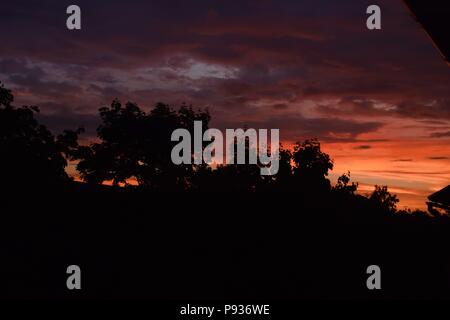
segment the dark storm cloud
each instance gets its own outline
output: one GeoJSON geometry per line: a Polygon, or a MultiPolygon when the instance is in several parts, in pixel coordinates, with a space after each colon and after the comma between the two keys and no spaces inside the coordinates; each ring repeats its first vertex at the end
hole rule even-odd
{"type": "Polygon", "coordinates": [[[448,174],[450,174],[449,170],[429,171],[417,171],[397,170],[367,170],[367,172],[370,172],[380,174],[391,174],[396,175],[400,174],[409,175],[431,175],[440,176],[448,174]]]}
{"type": "Polygon", "coordinates": [[[273,109],[278,110],[285,110],[289,108],[290,107],[286,104],[282,103],[280,104],[275,104],[271,106],[273,109]]]}
{"type": "Polygon", "coordinates": [[[85,131],[83,135],[84,139],[94,138],[96,135],[95,129],[97,128],[100,123],[98,115],[94,114],[79,114],[73,113],[69,111],[65,113],[62,112],[50,114],[41,113],[37,115],[37,117],[41,123],[45,125],[55,133],[61,133],[65,130],[75,130],[82,127],[85,131]]]}
{"type": "MultiPolygon", "coordinates": [[[[288,115],[274,116],[264,120],[250,121],[238,121],[239,127],[262,128],[280,128],[280,138],[283,140],[300,140],[304,139],[317,138],[323,141],[334,142],[358,142],[358,138],[361,134],[376,131],[384,125],[376,122],[360,122],[348,120],[323,118],[306,118],[297,114],[290,114],[288,115]]],[[[235,121],[224,121],[216,123],[221,128],[230,128],[237,125],[235,121]]]]}
{"type": "Polygon", "coordinates": [[[26,60],[22,59],[2,59],[0,62],[0,73],[9,75],[20,74],[25,74],[31,77],[35,78],[42,77],[45,73],[42,68],[36,67],[31,67],[27,66],[26,60]]]}
{"type": "Polygon", "coordinates": [[[82,9],[82,31],[70,32],[65,27],[66,7],[73,2],[64,0],[17,1],[1,4],[0,32],[3,44],[0,56],[0,79],[18,91],[18,100],[28,101],[35,97],[40,101],[69,106],[84,114],[90,114],[116,97],[135,101],[148,108],[158,101],[174,103],[186,102],[209,107],[217,123],[229,123],[233,128],[239,119],[279,126],[292,138],[297,134],[347,141],[355,140],[359,134],[375,131],[382,125],[377,122],[327,119],[338,115],[345,118],[383,116],[421,120],[450,120],[448,90],[450,83],[449,74],[429,40],[400,3],[386,0],[378,1],[383,10],[383,31],[370,33],[365,27],[365,10],[372,1],[285,0],[281,1],[257,0],[239,1],[220,0],[166,1],[76,1],[82,9]],[[339,99],[338,104],[321,104],[318,108],[323,117],[312,120],[298,115],[291,117],[292,105],[306,100],[339,99]],[[209,65],[219,66],[233,74],[225,76],[216,70],[208,70],[209,65]],[[270,122],[265,120],[269,112],[277,113],[270,122]],[[380,108],[380,102],[393,108],[380,108]]]}
{"type": "Polygon", "coordinates": [[[430,134],[430,137],[433,138],[443,138],[450,137],[450,131],[445,131],[447,132],[437,132],[430,134]]]}
{"type": "Polygon", "coordinates": [[[356,150],[367,150],[373,148],[369,145],[359,145],[361,146],[357,146],[352,149],[356,150]]]}
{"type": "Polygon", "coordinates": [[[450,100],[445,98],[437,100],[431,97],[427,100],[419,101],[392,99],[386,98],[383,105],[377,105],[381,102],[359,97],[343,97],[336,103],[325,105],[319,105],[317,109],[323,114],[347,116],[350,115],[377,116],[386,116],[415,119],[431,126],[431,128],[443,125],[448,125],[448,123],[441,120],[450,120],[450,100]],[[438,121],[432,119],[442,119],[438,121]]]}
{"type": "Polygon", "coordinates": [[[397,105],[395,112],[400,116],[413,118],[420,119],[439,119],[450,120],[450,99],[441,99],[437,100],[419,103],[412,101],[405,101],[397,105]]]}

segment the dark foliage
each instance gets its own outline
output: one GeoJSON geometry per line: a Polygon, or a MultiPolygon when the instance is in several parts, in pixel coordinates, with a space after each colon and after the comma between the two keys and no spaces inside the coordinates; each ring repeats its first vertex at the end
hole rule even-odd
{"type": "Polygon", "coordinates": [[[77,167],[83,179],[90,183],[101,183],[112,179],[113,185],[128,184],[130,179],[134,179],[141,187],[152,190],[169,191],[184,190],[189,186],[195,167],[184,165],[180,166],[173,164],[170,157],[172,148],[171,135],[175,129],[183,128],[193,132],[193,123],[197,120],[201,120],[206,128],[209,121],[209,115],[207,111],[196,112],[190,107],[184,105],[176,112],[167,105],[159,103],[148,113],[143,112],[138,106],[132,103],[128,103],[124,106],[116,99],[109,108],[103,108],[99,110],[102,123],[97,130],[100,143],[94,143],[88,147],[80,147],[78,155],[80,161],[77,167]]]}
{"type": "Polygon", "coordinates": [[[297,144],[292,151],[281,147],[279,173],[273,177],[261,177],[258,165],[225,165],[214,168],[204,165],[174,166],[170,158],[170,134],[176,127],[191,130],[194,120],[210,121],[208,113],[185,106],[176,111],[161,103],[147,113],[131,102],[123,106],[117,100],[108,108],[99,109],[102,123],[98,129],[99,141],[88,146],[78,146],[79,131],[67,131],[56,137],[35,119],[36,107],[14,108],[12,93],[1,87],[0,94],[0,170],[4,187],[0,228],[0,251],[5,253],[0,269],[4,277],[2,294],[9,298],[93,298],[208,299],[415,298],[449,298],[448,265],[448,257],[444,254],[449,238],[449,219],[443,216],[432,217],[418,211],[396,211],[397,198],[385,186],[376,188],[370,197],[358,195],[356,183],[351,182],[350,173],[344,173],[333,187],[327,177],[333,166],[332,158],[322,151],[316,139],[297,144]],[[66,267],[75,263],[82,266],[84,283],[81,295],[65,290],[66,267]],[[383,269],[382,294],[367,291],[363,280],[367,278],[366,267],[378,263],[383,269]],[[81,175],[88,183],[71,182],[64,170],[68,160],[80,159],[78,166],[81,175]],[[34,186],[31,192],[10,188],[14,180],[21,186],[34,186]],[[132,178],[140,182],[138,187],[117,187],[132,178]],[[116,186],[108,187],[100,183],[112,179],[116,186]]]}
{"type": "Polygon", "coordinates": [[[77,139],[82,130],[74,131],[67,131],[56,137],[43,125],[39,124],[34,115],[40,111],[36,106],[26,106],[17,108],[12,105],[14,98],[10,91],[0,86],[0,172],[2,184],[10,186],[34,186],[59,183],[69,179],[65,169],[67,162],[66,158],[78,148],[77,139]]]}
{"type": "MultiPolygon", "coordinates": [[[[204,131],[208,128],[210,117],[208,111],[196,110],[191,106],[183,105],[176,110],[165,104],[159,103],[148,112],[144,112],[136,104],[128,102],[124,106],[118,100],[114,100],[110,107],[99,108],[101,123],[97,130],[98,141],[88,146],[78,146],[78,136],[83,132],[82,128],[76,131],[66,130],[56,137],[44,126],[37,122],[35,115],[40,109],[26,106],[19,108],[12,106],[14,98],[10,91],[0,86],[0,149],[2,153],[0,168],[2,179],[10,185],[43,185],[59,183],[70,180],[65,170],[68,160],[78,161],[77,168],[81,178],[90,184],[100,185],[106,181],[112,181],[113,186],[128,186],[137,184],[136,189],[159,191],[224,192],[272,192],[295,193],[298,204],[320,208],[326,199],[338,205],[350,208],[358,207],[371,212],[373,207],[380,213],[396,213],[398,200],[396,196],[389,193],[387,186],[377,186],[368,199],[357,194],[358,183],[350,182],[350,172],[341,176],[333,188],[327,176],[333,168],[333,161],[329,155],[321,151],[320,142],[315,139],[297,142],[291,151],[280,146],[279,159],[279,173],[274,176],[260,176],[260,165],[243,165],[239,164],[219,165],[215,168],[205,165],[174,165],[171,159],[171,151],[175,143],[171,141],[171,134],[175,129],[184,128],[194,135],[194,121],[202,121],[204,131]]],[[[235,151],[238,144],[243,143],[247,153],[250,147],[247,141],[235,141],[235,151]]],[[[194,157],[194,149],[190,157],[194,157]]]]}

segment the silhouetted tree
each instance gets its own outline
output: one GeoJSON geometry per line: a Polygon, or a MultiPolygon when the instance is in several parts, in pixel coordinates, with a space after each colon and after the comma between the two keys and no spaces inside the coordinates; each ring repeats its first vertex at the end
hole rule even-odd
{"type": "MultiPolygon", "coordinates": [[[[79,160],[77,168],[83,180],[97,184],[110,180],[116,185],[129,183],[134,178],[141,187],[150,190],[175,191],[179,190],[248,192],[263,191],[296,191],[296,202],[299,208],[305,207],[330,210],[335,205],[344,210],[353,220],[369,217],[358,215],[362,211],[377,214],[381,212],[397,212],[398,197],[389,192],[387,186],[377,186],[368,198],[357,195],[358,184],[350,181],[350,172],[339,177],[332,189],[327,174],[333,168],[333,162],[329,155],[323,152],[318,141],[314,139],[296,143],[292,151],[280,146],[278,175],[272,176],[261,176],[261,164],[237,164],[236,153],[239,145],[244,147],[248,163],[249,152],[256,147],[250,145],[249,138],[234,142],[234,154],[235,164],[228,164],[212,167],[205,164],[197,165],[175,165],[171,158],[171,151],[176,142],[171,142],[171,136],[174,130],[184,128],[194,135],[194,121],[202,121],[204,131],[208,128],[210,117],[207,111],[196,111],[190,106],[182,105],[177,111],[160,102],[148,114],[133,103],[122,104],[115,99],[110,106],[99,109],[101,123],[97,130],[99,141],[86,146],[78,146],[78,136],[83,132],[82,128],[75,131],[66,130],[56,137],[43,125],[38,122],[34,115],[40,111],[35,106],[13,107],[14,95],[0,84],[0,176],[4,185],[24,185],[39,186],[71,181],[65,170],[68,160],[79,160]]],[[[398,212],[412,217],[420,214],[404,210],[398,212]]],[[[191,144],[191,161],[194,157],[193,143],[191,144]]]]}
{"type": "Polygon", "coordinates": [[[279,169],[277,175],[264,177],[264,182],[262,186],[262,190],[266,191],[285,192],[291,192],[295,190],[293,183],[292,153],[290,149],[285,149],[280,143],[279,154],[279,169]]]}
{"type": "Polygon", "coordinates": [[[66,157],[70,157],[70,153],[77,148],[77,142],[79,131],[69,131],[67,130],[56,138],[45,126],[40,124],[35,118],[35,114],[39,112],[39,108],[32,106],[25,106],[18,108],[11,105],[14,100],[12,92],[0,86],[0,175],[3,184],[16,185],[21,186],[51,184],[69,180],[69,178],[65,170],[67,163],[66,157]]]}
{"type": "Polygon", "coordinates": [[[389,192],[387,186],[381,186],[375,185],[375,189],[372,193],[369,198],[373,203],[383,211],[395,213],[397,209],[396,205],[399,201],[396,195],[389,192]]]}
{"type": "Polygon", "coordinates": [[[98,138],[102,141],[79,149],[79,157],[80,161],[77,167],[83,179],[93,183],[101,183],[108,180],[112,180],[114,185],[125,184],[131,179],[135,178],[141,187],[157,190],[183,190],[189,186],[195,166],[191,165],[174,165],[171,159],[171,151],[175,143],[171,143],[171,135],[173,131],[179,128],[187,129],[193,135],[194,121],[202,121],[204,130],[207,129],[210,117],[207,111],[194,111],[192,107],[184,105],[177,111],[171,109],[168,105],[159,103],[148,113],[141,110],[137,105],[129,102],[124,107],[118,100],[114,100],[111,106],[99,109],[102,122],[97,130],[98,138]]]}
{"type": "Polygon", "coordinates": [[[429,217],[433,215],[432,214],[428,212],[419,209],[415,209],[413,210],[409,208],[405,209],[399,210],[396,212],[398,215],[402,215],[406,216],[406,215],[412,218],[416,218],[420,219],[425,217],[429,217]]]}
{"type": "Polygon", "coordinates": [[[296,142],[292,155],[292,159],[294,163],[293,172],[294,179],[297,187],[303,190],[318,192],[323,192],[331,189],[330,181],[326,178],[328,175],[328,171],[333,169],[333,162],[329,155],[321,151],[320,143],[316,138],[311,140],[307,140],[302,143],[296,142]]]}
{"type": "Polygon", "coordinates": [[[341,194],[352,196],[355,195],[356,192],[358,188],[358,183],[353,182],[350,184],[351,175],[349,170],[347,173],[345,173],[338,178],[336,184],[333,188],[333,190],[341,194]]]}
{"type": "Polygon", "coordinates": [[[14,97],[11,92],[11,91],[3,87],[5,86],[0,82],[0,106],[2,106],[6,107],[10,106],[14,99],[14,97]]]}
{"type": "Polygon", "coordinates": [[[231,192],[253,192],[260,190],[264,181],[260,172],[260,164],[249,164],[250,152],[258,153],[256,147],[251,145],[247,136],[243,139],[235,139],[231,145],[226,146],[233,150],[227,150],[227,153],[232,153],[234,164],[220,164],[215,169],[210,172],[211,176],[209,179],[209,183],[210,191],[231,192]],[[240,147],[245,153],[245,164],[238,164],[238,159],[237,152],[240,147]]]}

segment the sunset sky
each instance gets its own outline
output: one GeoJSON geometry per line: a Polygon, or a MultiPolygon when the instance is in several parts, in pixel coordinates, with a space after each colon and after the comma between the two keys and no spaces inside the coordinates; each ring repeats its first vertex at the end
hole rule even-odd
{"type": "Polygon", "coordinates": [[[60,0],[36,1],[15,0],[3,3],[0,9],[0,80],[15,93],[15,105],[30,104],[40,106],[40,119],[53,130],[74,129],[81,125],[87,129],[84,140],[93,139],[98,121],[98,108],[109,104],[116,97],[125,102],[131,100],[147,111],[158,101],[176,105],[184,102],[200,107],[208,107],[212,117],[211,127],[234,128],[245,126],[256,128],[279,128],[283,144],[289,145],[296,141],[316,137],[335,161],[332,179],[350,170],[353,180],[359,182],[362,193],[371,191],[374,184],[387,185],[401,198],[400,207],[424,208],[427,195],[450,184],[450,70],[426,34],[414,20],[400,0],[378,1],[350,0],[337,1],[313,0],[167,1],[64,1],[60,0]],[[66,27],[66,7],[71,4],[80,5],[82,12],[82,31],[69,31],[66,27]],[[382,31],[369,31],[366,27],[366,8],[371,4],[378,4],[382,10],[382,31]]]}

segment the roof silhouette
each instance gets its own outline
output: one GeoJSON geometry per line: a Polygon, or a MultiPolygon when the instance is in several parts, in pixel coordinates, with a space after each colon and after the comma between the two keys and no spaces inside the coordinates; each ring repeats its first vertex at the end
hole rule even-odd
{"type": "Polygon", "coordinates": [[[433,202],[441,204],[446,206],[450,206],[450,185],[448,185],[448,186],[439,191],[436,192],[427,197],[429,198],[428,199],[433,202]]]}
{"type": "Polygon", "coordinates": [[[403,0],[407,5],[416,19],[422,26],[433,41],[436,47],[441,53],[450,65],[450,43],[448,40],[448,34],[450,27],[449,17],[450,15],[450,2],[439,0],[429,0],[425,1],[421,0],[403,0]]]}

